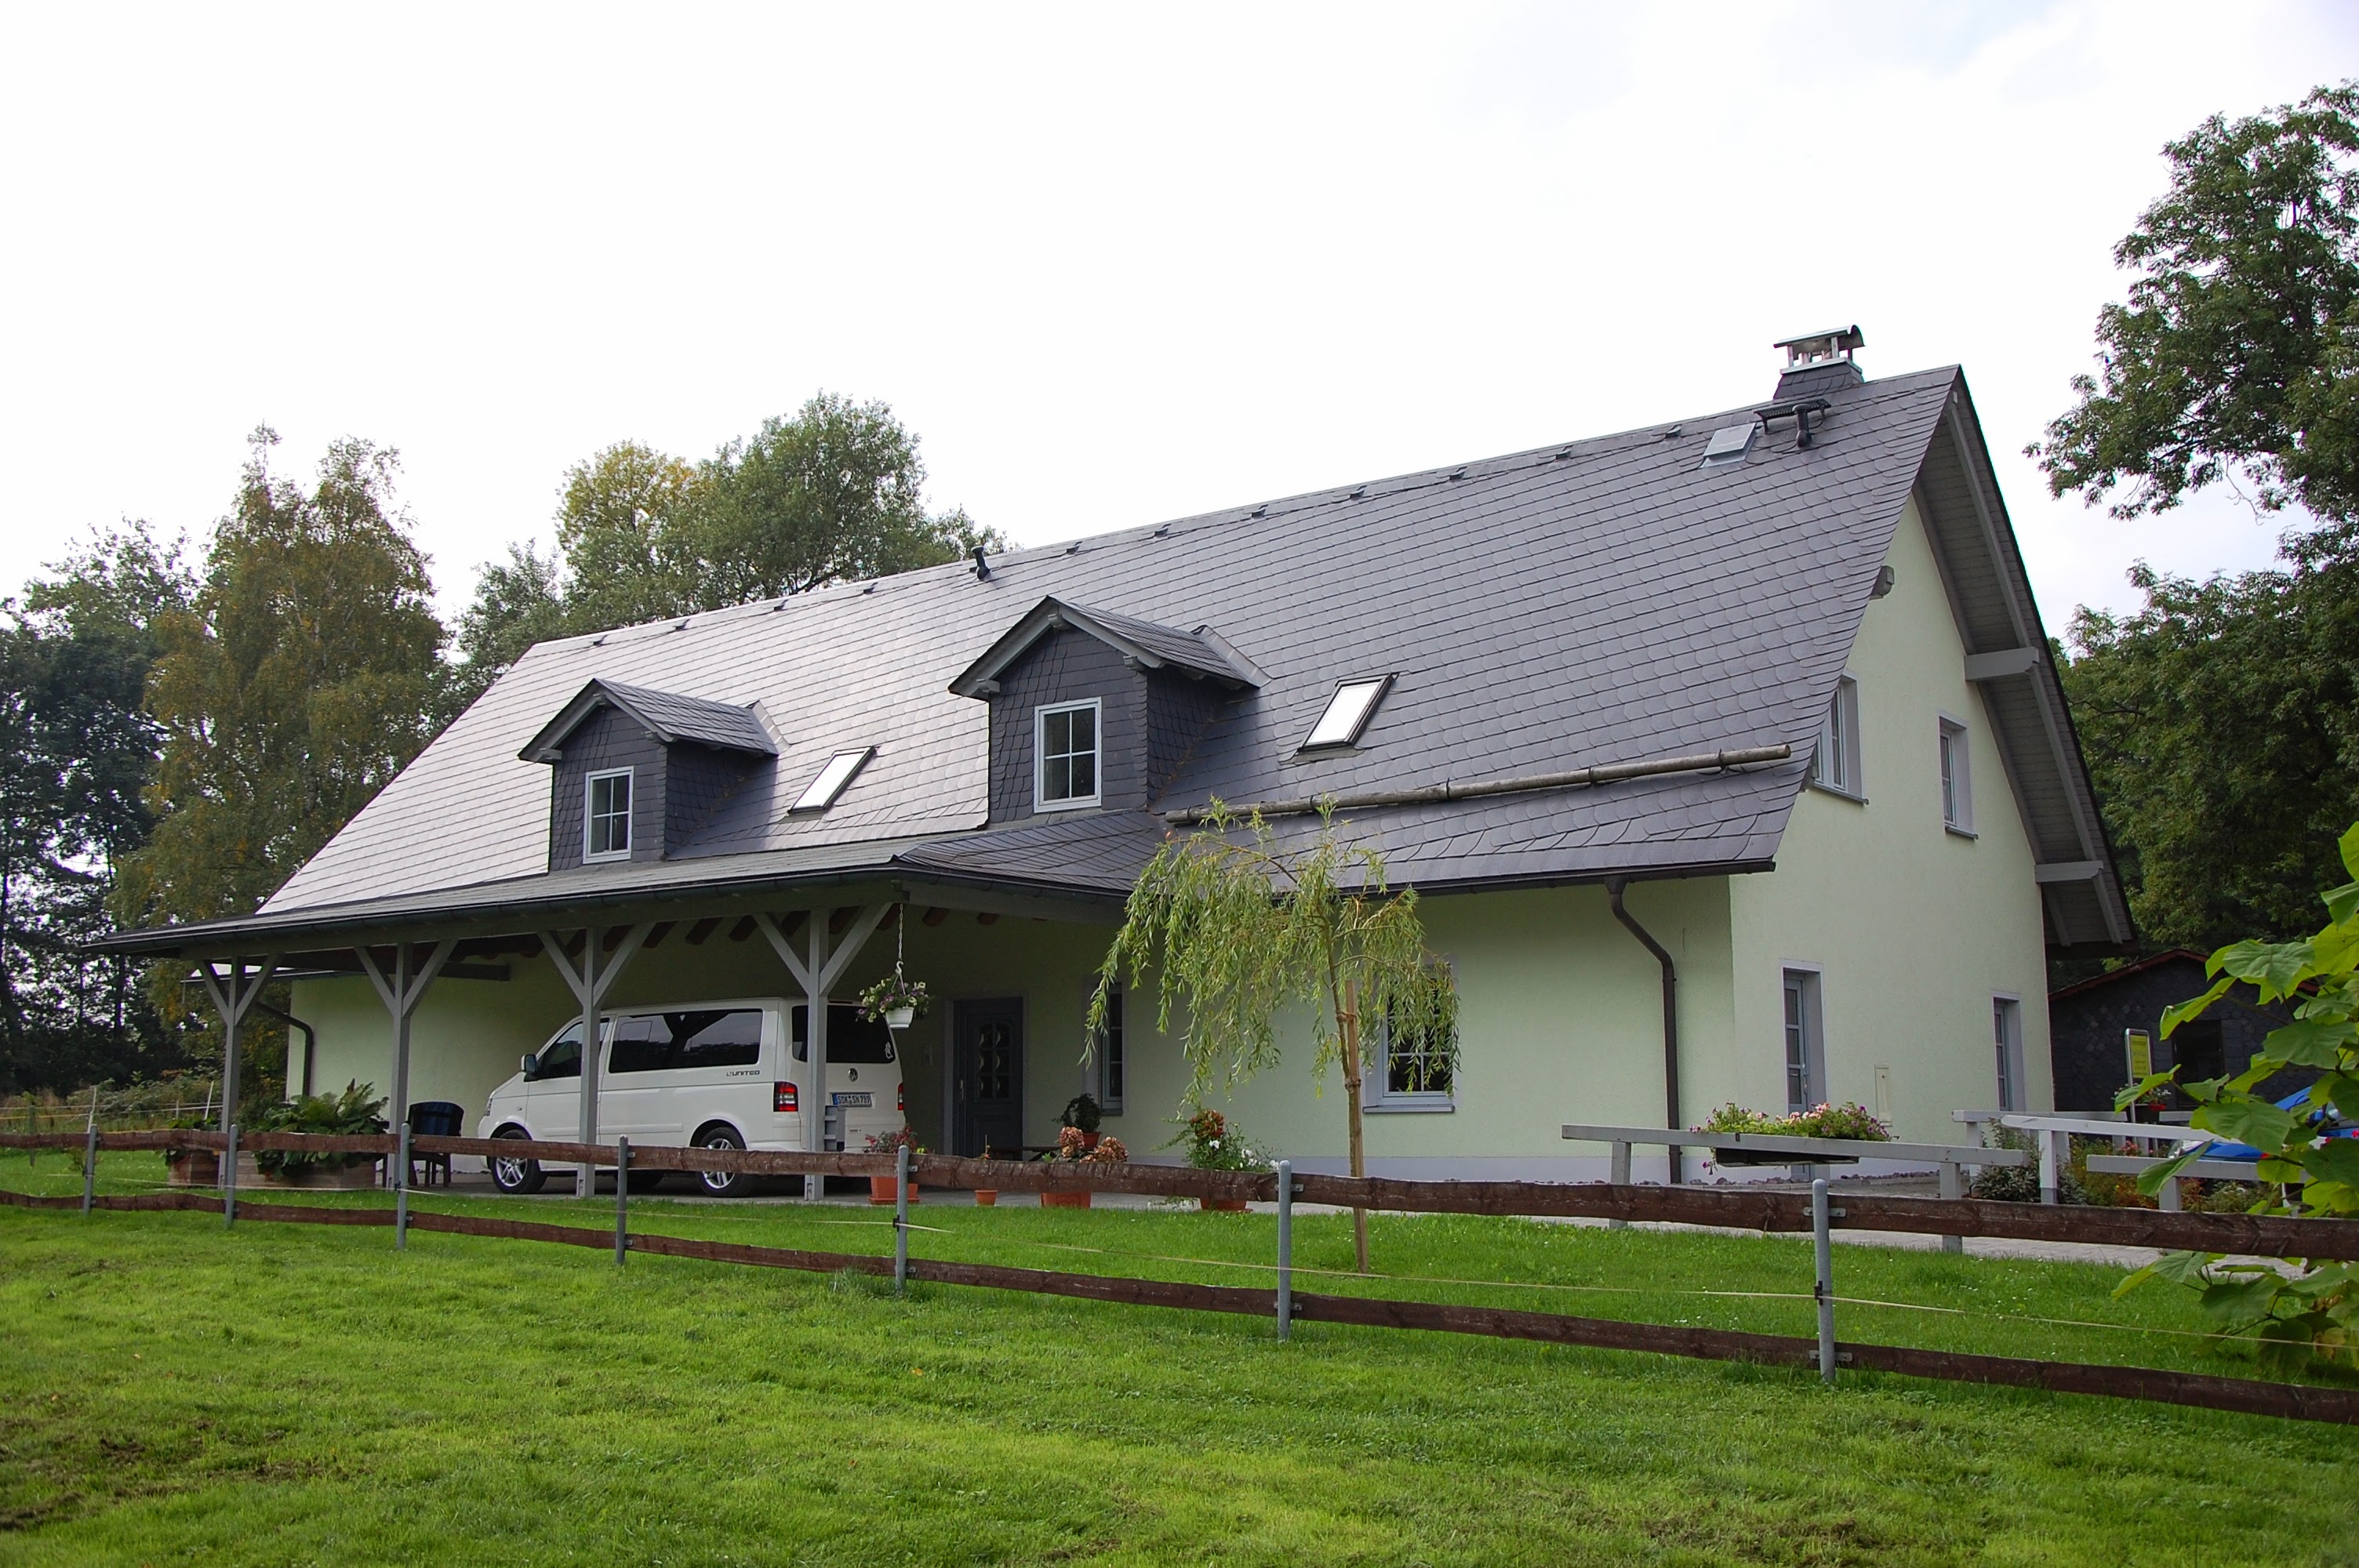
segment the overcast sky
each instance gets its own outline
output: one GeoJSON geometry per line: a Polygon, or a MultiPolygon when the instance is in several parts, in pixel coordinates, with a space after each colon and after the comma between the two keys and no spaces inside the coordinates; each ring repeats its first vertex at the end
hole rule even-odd
{"type": "Polygon", "coordinates": [[[353,433],[401,449],[405,496],[449,611],[508,541],[546,536],[563,468],[625,437],[696,457],[823,389],[888,401],[923,440],[931,496],[1033,544],[1765,399],[1781,336],[1857,320],[1869,374],[1965,365],[2051,631],[2082,601],[2126,606],[2134,558],[2190,573],[2265,563],[2277,529],[2226,498],[2134,525],[2050,499],[2020,450],[2069,400],[2099,305],[2122,288],[2109,249],[2165,184],[2160,146],[2212,112],[2250,113],[2359,70],[2359,6],[2328,5],[1690,3],[1672,6],[755,6],[15,7],[0,14],[0,446],[8,462],[0,587],[16,585],[93,524],[129,515],[201,531],[225,509],[254,425],[282,432],[280,470],[306,473],[329,438],[353,433]]]}

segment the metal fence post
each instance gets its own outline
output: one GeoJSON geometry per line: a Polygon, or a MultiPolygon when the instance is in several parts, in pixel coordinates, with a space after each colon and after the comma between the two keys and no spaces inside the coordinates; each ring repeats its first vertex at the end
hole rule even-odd
{"type": "Polygon", "coordinates": [[[87,1128],[82,1212],[85,1217],[92,1211],[94,1197],[95,1158],[98,1145],[98,1135],[93,1112],[87,1128]]]}
{"type": "Polygon", "coordinates": [[[630,1157],[630,1148],[627,1137],[618,1137],[615,1174],[615,1226],[614,1256],[617,1266],[625,1264],[627,1249],[627,1199],[630,1157]]]}
{"type": "MultiPolygon", "coordinates": [[[[1944,1200],[1958,1200],[1963,1196],[1962,1173],[1959,1164],[1952,1161],[1943,1161],[1940,1166],[1938,1195],[1944,1200]]],[[[1946,1235],[1941,1238],[1941,1249],[1945,1253],[1962,1254],[1962,1238],[1957,1235],[1946,1235]]]]}
{"type": "Polygon", "coordinates": [[[224,1227],[234,1225],[235,1216],[238,1126],[233,1119],[226,1124],[226,1143],[223,1151],[221,1178],[223,1195],[224,1227]]]}
{"type": "Polygon", "coordinates": [[[910,1150],[905,1141],[898,1146],[897,1166],[897,1202],[895,1226],[896,1237],[894,1282],[897,1297],[904,1292],[907,1280],[908,1259],[908,1206],[909,1203],[910,1150]]]}
{"type": "Polygon", "coordinates": [[[1277,1336],[1282,1342],[1289,1337],[1291,1308],[1292,1211],[1294,1184],[1290,1161],[1279,1161],[1277,1166],[1277,1260],[1276,1314],[1277,1336]]]}
{"type": "Polygon", "coordinates": [[[1821,1379],[1831,1387],[1835,1381],[1836,1361],[1828,1183],[1821,1177],[1810,1184],[1816,1274],[1814,1292],[1818,1313],[1818,1354],[1821,1379]]]}
{"type": "Polygon", "coordinates": [[[397,1164],[394,1183],[397,1197],[396,1238],[397,1249],[406,1249],[406,1238],[408,1223],[408,1176],[410,1173],[410,1143],[412,1130],[406,1119],[401,1126],[398,1141],[397,1164]]]}

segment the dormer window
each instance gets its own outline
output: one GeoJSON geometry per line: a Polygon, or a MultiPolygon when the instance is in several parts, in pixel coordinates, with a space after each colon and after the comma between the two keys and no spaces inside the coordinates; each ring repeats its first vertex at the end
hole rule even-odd
{"type": "Polygon", "coordinates": [[[1099,804],[1099,767],[1100,701],[1094,697],[1084,701],[1040,707],[1035,710],[1036,810],[1057,810],[1095,806],[1099,804]]]}
{"type": "Polygon", "coordinates": [[[627,768],[590,773],[585,777],[584,841],[583,857],[584,862],[627,860],[631,853],[631,816],[633,770],[627,768]]]}

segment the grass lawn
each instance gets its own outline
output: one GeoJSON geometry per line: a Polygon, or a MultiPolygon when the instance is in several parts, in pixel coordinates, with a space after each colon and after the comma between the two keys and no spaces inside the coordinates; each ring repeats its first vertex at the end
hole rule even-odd
{"type": "MultiPolygon", "coordinates": [[[[2359,1430],[1854,1374],[1831,1392],[1804,1372],[1315,1324],[1281,1346],[1264,1322],[924,1285],[899,1302],[875,1283],[673,1260],[421,1233],[398,1255],[386,1230],[250,1224],[226,1233],[212,1216],[0,1212],[0,1563],[2359,1563],[2359,1430]]],[[[1478,1218],[1378,1217],[1373,1235],[1385,1292],[1807,1335],[1809,1302],[1705,1295],[1704,1291],[1808,1292],[1809,1245],[1792,1238],[1601,1230],[1478,1218]]],[[[1968,1316],[1846,1307],[1845,1337],[2252,1375],[2193,1338],[2020,1321],[2027,1315],[2157,1328],[2201,1327],[2184,1293],[2155,1288],[2113,1303],[2114,1271],[1839,1248],[1842,1294],[1965,1308],[1968,1316]]],[[[1267,1261],[1272,1224],[1265,1216],[924,1207],[919,1255],[1266,1284],[1222,1260],[1267,1261]]],[[[844,1251],[887,1251],[890,1233],[860,1210],[633,1202],[634,1223],[651,1230],[844,1251]]],[[[599,1225],[608,1206],[435,1198],[420,1205],[599,1225]]],[[[1348,1220],[1304,1217],[1297,1256],[1314,1268],[1349,1263],[1348,1220]]],[[[8,1155],[0,1184],[78,1192],[70,1160],[8,1155]]],[[[161,1175],[154,1155],[107,1155],[105,1186],[130,1191],[161,1175]]]]}

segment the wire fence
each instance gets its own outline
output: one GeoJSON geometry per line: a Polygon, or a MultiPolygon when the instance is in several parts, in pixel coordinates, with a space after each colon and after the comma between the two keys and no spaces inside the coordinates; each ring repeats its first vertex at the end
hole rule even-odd
{"type": "MultiPolygon", "coordinates": [[[[1719,1359],[1816,1366],[1831,1383],[1839,1367],[2359,1424],[2359,1389],[2222,1377],[2148,1368],[2048,1361],[1835,1339],[1834,1311],[1919,1314],[2196,1340],[2226,1340],[2224,1334],[1843,1295],[1834,1289],[1827,1239],[1837,1224],[1907,1232],[2087,1238],[2085,1219],[2111,1221],[2113,1233],[2095,1239],[2294,1259],[2359,1258],[2359,1226],[2319,1218],[2071,1210],[1965,1199],[1843,1197],[1831,1204],[1822,1183],[1812,1195],[1587,1184],[1417,1182],[1194,1171],[1171,1167],[896,1158],[386,1136],[153,1131],[0,1133],[0,1147],[72,1149],[81,1155],[81,1198],[0,1192],[0,1202],[21,1207],[95,1210],[187,1209],[254,1221],[391,1227],[400,1247],[413,1229],[612,1249],[619,1265],[634,1251],[733,1264],[889,1276],[898,1287],[912,1280],[1273,1318],[1281,1338],[1296,1322],[1313,1321],[1447,1332],[1719,1359]],[[1811,1292],[1477,1278],[1435,1273],[1370,1274],[1297,1264],[1291,1256],[1291,1215],[1299,1200],[1412,1212],[1625,1218],[1764,1232],[1809,1230],[1816,1237],[1816,1281],[1811,1292]],[[1270,1260],[1191,1256],[1023,1237],[1022,1246],[1124,1265],[1215,1271],[1268,1281],[1272,1288],[1020,1267],[999,1262],[910,1256],[912,1238],[951,1232],[910,1221],[908,1203],[919,1181],[938,1188],[1139,1193],[1160,1197],[1258,1198],[1277,1209],[1277,1246],[1270,1260]],[[365,1197],[337,1206],[240,1199],[233,1149],[389,1159],[405,1178],[409,1157],[477,1153],[614,1170],[613,1228],[552,1224],[419,1206],[416,1190],[397,1182],[390,1208],[365,1197]],[[810,1250],[658,1233],[630,1223],[631,1174],[659,1170],[889,1178],[897,1204],[892,1219],[822,1219],[821,1224],[892,1231],[894,1255],[810,1250]],[[1821,1330],[1817,1338],[1412,1299],[1371,1292],[1455,1289],[1549,1295],[1814,1303],[1821,1330]],[[174,1148],[217,1152],[224,1184],[218,1194],[135,1178],[137,1193],[95,1193],[98,1151],[174,1148]],[[1295,1290],[1297,1279],[1349,1283],[1351,1293],[1318,1295],[1295,1290]]],[[[469,1196],[470,1209],[504,1200],[469,1196]]]]}
{"type": "Polygon", "coordinates": [[[30,1134],[81,1132],[93,1119],[103,1132],[191,1127],[213,1122],[220,1109],[213,1079],[172,1078],[124,1086],[102,1086],[78,1096],[63,1097],[52,1094],[24,1094],[0,1098],[0,1132],[30,1134]]]}

